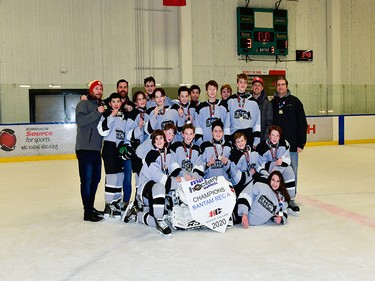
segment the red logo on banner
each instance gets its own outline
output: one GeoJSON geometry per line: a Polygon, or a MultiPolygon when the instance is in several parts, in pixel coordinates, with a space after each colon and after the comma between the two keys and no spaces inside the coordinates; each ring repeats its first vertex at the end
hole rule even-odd
{"type": "Polygon", "coordinates": [[[13,130],[9,129],[5,129],[0,132],[0,149],[1,149],[8,152],[14,150],[15,148],[16,142],[16,138],[15,133],[13,130]]]}

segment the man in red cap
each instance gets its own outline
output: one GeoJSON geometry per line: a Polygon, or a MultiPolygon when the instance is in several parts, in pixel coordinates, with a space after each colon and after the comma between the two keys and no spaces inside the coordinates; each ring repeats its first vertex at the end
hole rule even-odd
{"type": "Polygon", "coordinates": [[[272,105],[267,96],[264,90],[264,83],[262,78],[258,77],[254,77],[252,81],[252,96],[257,100],[261,114],[261,141],[268,139],[268,131],[273,122],[273,110],[272,105]]]}
{"type": "Polygon", "coordinates": [[[82,201],[84,209],[84,220],[95,222],[102,220],[101,212],[99,212],[94,208],[94,204],[97,188],[101,178],[101,157],[100,153],[102,146],[102,136],[98,133],[97,126],[100,119],[105,109],[101,100],[103,92],[103,84],[98,80],[94,80],[89,85],[89,94],[86,100],[81,100],[76,107],[76,121],[77,127],[76,144],[75,148],[78,161],[80,180],[80,188],[82,201]]]}

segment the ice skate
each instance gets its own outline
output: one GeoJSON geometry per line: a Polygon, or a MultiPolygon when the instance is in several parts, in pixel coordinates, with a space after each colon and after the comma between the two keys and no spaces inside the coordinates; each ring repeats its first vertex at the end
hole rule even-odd
{"type": "Polygon", "coordinates": [[[228,220],[227,229],[229,229],[233,227],[233,219],[231,215],[228,220]]]}
{"type": "Polygon", "coordinates": [[[132,201],[130,201],[123,215],[122,220],[126,223],[128,223],[130,221],[136,221],[137,219],[138,208],[134,202],[132,201]]]}
{"type": "Polygon", "coordinates": [[[172,232],[170,228],[163,219],[157,219],[155,218],[156,229],[158,230],[161,235],[171,237],[171,232],[172,232]]]}
{"type": "Polygon", "coordinates": [[[121,201],[119,204],[121,212],[124,213],[126,209],[129,204],[129,202],[127,202],[121,201]]]}
{"type": "Polygon", "coordinates": [[[120,220],[121,218],[121,210],[119,205],[118,205],[121,200],[121,197],[120,199],[114,200],[111,203],[107,203],[105,207],[104,214],[104,219],[109,220],[120,220]]]}
{"type": "Polygon", "coordinates": [[[300,209],[298,205],[296,204],[294,200],[291,200],[288,206],[288,214],[295,215],[293,216],[297,216],[299,215],[300,209]]]}

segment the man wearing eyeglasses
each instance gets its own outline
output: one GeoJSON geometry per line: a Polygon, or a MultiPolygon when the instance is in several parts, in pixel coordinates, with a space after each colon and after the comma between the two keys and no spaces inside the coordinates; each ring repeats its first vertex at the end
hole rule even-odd
{"type": "MultiPolygon", "coordinates": [[[[302,102],[296,97],[292,95],[288,88],[288,81],[284,77],[278,79],[276,82],[276,91],[272,100],[273,112],[273,123],[280,126],[282,129],[282,137],[290,143],[290,147],[291,165],[295,174],[296,193],[297,191],[297,183],[298,161],[298,154],[302,152],[306,143],[307,123],[305,114],[302,102]]],[[[298,214],[300,209],[296,204],[293,197],[288,207],[294,214],[298,214]]]]}

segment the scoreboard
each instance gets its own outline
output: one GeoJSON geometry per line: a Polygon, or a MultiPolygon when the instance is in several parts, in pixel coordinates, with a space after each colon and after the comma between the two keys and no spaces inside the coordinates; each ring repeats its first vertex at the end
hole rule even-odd
{"type": "Polygon", "coordinates": [[[288,15],[287,10],[274,9],[254,8],[237,7],[237,51],[238,55],[288,55],[288,15]]]}

